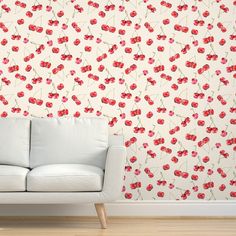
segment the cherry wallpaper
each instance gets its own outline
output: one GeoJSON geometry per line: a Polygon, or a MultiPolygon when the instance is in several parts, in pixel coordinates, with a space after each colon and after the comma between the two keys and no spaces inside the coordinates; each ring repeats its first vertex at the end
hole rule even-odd
{"type": "Polygon", "coordinates": [[[111,133],[124,134],[128,152],[123,191],[123,198],[137,200],[236,200],[236,66],[236,27],[235,23],[236,1],[232,0],[112,0],[104,1],[58,0],[28,1],[0,0],[0,117],[16,116],[23,117],[35,116],[39,117],[72,116],[76,117],[89,116],[106,117],[111,133]]]}

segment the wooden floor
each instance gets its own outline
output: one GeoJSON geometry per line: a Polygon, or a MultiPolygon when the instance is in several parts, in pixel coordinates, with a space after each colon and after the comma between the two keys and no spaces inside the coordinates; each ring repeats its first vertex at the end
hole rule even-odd
{"type": "Polygon", "coordinates": [[[108,218],[108,229],[103,230],[101,229],[97,218],[63,217],[59,218],[57,217],[49,218],[51,217],[41,218],[12,218],[0,217],[0,235],[3,236],[76,236],[236,236],[236,218],[108,218]]]}

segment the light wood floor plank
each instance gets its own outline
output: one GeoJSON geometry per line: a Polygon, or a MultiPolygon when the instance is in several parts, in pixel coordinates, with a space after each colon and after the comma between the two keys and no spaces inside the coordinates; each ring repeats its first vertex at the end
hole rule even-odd
{"type": "Polygon", "coordinates": [[[99,222],[97,218],[65,217],[60,218],[56,217],[36,218],[20,218],[16,217],[12,218],[8,217],[4,218],[0,216],[0,236],[236,236],[236,218],[162,218],[108,218],[108,228],[104,230],[100,228],[99,222]]]}

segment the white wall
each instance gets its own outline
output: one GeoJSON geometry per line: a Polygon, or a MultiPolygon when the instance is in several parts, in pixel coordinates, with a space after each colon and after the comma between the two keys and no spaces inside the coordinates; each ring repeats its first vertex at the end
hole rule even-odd
{"type": "MultiPolygon", "coordinates": [[[[236,201],[187,201],[183,202],[169,201],[119,201],[121,202],[106,204],[108,216],[236,216],[236,201]]],[[[95,216],[96,214],[93,204],[83,205],[17,205],[0,205],[0,216],[95,216]]]]}

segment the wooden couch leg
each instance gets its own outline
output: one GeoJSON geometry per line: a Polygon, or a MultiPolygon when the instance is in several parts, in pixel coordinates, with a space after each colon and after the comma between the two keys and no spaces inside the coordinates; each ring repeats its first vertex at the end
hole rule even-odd
{"type": "Polygon", "coordinates": [[[107,219],[105,209],[105,207],[103,203],[98,203],[100,204],[95,204],[96,211],[100,222],[101,226],[102,229],[106,229],[107,227],[107,219]]]}

